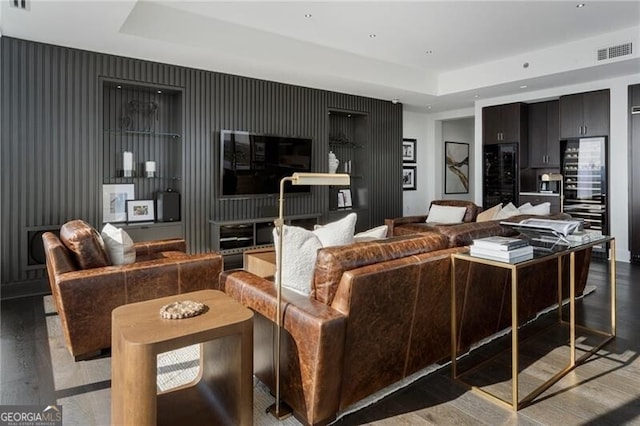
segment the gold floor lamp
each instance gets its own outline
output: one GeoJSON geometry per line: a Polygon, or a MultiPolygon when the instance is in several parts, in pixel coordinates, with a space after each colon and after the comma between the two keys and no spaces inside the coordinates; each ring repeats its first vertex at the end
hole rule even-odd
{"type": "Polygon", "coordinates": [[[541,176],[541,181],[547,182],[554,181],[560,182],[559,183],[560,205],[560,212],[563,212],[564,199],[563,186],[563,175],[559,173],[546,173],[541,176]]]}
{"type": "Polygon", "coordinates": [[[279,205],[279,213],[278,217],[274,222],[275,227],[278,238],[278,244],[277,251],[279,255],[277,259],[276,285],[277,293],[276,322],[277,322],[275,359],[276,369],[276,391],[274,404],[268,407],[266,410],[279,420],[281,420],[291,415],[292,411],[290,408],[281,404],[280,396],[280,362],[281,340],[281,330],[283,326],[281,307],[282,271],[283,247],[284,205],[284,191],[285,183],[289,182],[293,185],[301,185],[324,186],[332,185],[343,186],[350,185],[350,176],[346,174],[320,173],[295,173],[291,176],[282,178],[280,182],[279,205]]]}

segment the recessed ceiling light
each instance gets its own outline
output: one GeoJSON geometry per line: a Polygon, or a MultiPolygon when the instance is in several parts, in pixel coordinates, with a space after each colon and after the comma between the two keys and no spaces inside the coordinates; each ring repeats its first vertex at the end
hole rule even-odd
{"type": "Polygon", "coordinates": [[[162,90],[157,90],[157,93],[160,94],[162,93],[162,90]]]}
{"type": "Polygon", "coordinates": [[[581,8],[585,7],[585,3],[581,3],[576,5],[577,8],[581,8]]]}
{"type": "Polygon", "coordinates": [[[307,18],[311,18],[312,16],[312,14],[311,13],[308,13],[304,14],[304,17],[307,18]]]}
{"type": "Polygon", "coordinates": [[[519,86],[521,88],[519,89],[523,89],[527,88],[527,85],[523,85],[519,86]]]}
{"type": "Polygon", "coordinates": [[[122,89],[122,86],[120,85],[115,86],[118,88],[116,89],[122,89]]]}
{"type": "Polygon", "coordinates": [[[427,105],[427,109],[432,109],[432,106],[431,105],[427,105]]]}
{"type": "Polygon", "coordinates": [[[479,98],[479,96],[480,95],[476,94],[475,93],[474,98],[479,98]]]}
{"type": "Polygon", "coordinates": [[[431,54],[434,52],[431,50],[426,50],[425,54],[426,53],[427,54],[431,54]]]}
{"type": "Polygon", "coordinates": [[[369,38],[375,38],[376,36],[376,34],[371,33],[373,34],[369,34],[369,38]]]}

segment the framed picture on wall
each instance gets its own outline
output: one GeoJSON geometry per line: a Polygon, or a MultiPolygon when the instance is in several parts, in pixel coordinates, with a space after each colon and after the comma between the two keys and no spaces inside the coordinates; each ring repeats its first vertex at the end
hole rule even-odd
{"type": "Polygon", "coordinates": [[[417,167],[415,166],[403,165],[403,190],[417,190],[416,181],[416,171],[417,167]]]}
{"type": "Polygon", "coordinates": [[[445,194],[465,194],[469,193],[469,143],[463,143],[445,141],[445,163],[444,167],[445,171],[445,194]]]}
{"type": "Polygon", "coordinates": [[[134,199],[134,184],[103,184],[102,188],[103,196],[103,222],[125,222],[127,218],[126,204],[127,200],[134,199]]]}
{"type": "Polygon", "coordinates": [[[154,201],[152,200],[127,200],[127,222],[152,222],[155,220],[154,201]]]}
{"type": "Polygon", "coordinates": [[[403,162],[410,163],[416,163],[416,149],[417,139],[409,139],[405,138],[403,141],[403,154],[402,156],[403,162]]]}

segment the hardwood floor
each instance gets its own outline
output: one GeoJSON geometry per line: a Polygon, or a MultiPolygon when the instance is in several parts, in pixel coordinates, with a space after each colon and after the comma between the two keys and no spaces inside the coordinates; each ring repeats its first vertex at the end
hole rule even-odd
{"type": "MultiPolygon", "coordinates": [[[[537,398],[535,402],[516,413],[473,393],[451,378],[449,369],[445,368],[428,376],[368,407],[341,419],[336,425],[452,425],[498,424],[519,425],[640,425],[640,316],[636,305],[640,302],[640,265],[617,263],[617,337],[599,352],[537,398]]],[[[70,387],[60,390],[55,389],[52,366],[52,356],[48,341],[46,321],[47,316],[42,297],[6,300],[1,303],[0,392],[0,405],[15,405],[63,403],[70,394],[86,393],[96,402],[84,407],[87,418],[96,419],[105,418],[109,408],[100,401],[109,390],[110,382],[101,371],[83,372],[97,377],[92,386],[70,387]]],[[[566,360],[565,354],[556,353],[554,339],[562,338],[562,332],[555,333],[541,333],[521,348],[528,350],[522,357],[524,387],[530,386],[566,360]]],[[[589,285],[596,285],[596,291],[580,301],[579,320],[591,326],[605,328],[609,317],[607,278],[608,263],[594,260],[589,275],[589,285]]],[[[489,374],[478,378],[499,389],[504,372],[489,368],[489,374]]],[[[484,351],[496,351],[504,343],[499,339],[474,354],[482,357],[484,351]]],[[[79,418],[65,418],[65,425],[82,425],[92,423],[79,418]]]]}

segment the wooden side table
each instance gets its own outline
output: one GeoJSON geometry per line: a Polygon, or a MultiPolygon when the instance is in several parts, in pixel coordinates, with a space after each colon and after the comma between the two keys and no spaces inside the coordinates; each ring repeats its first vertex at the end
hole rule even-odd
{"type": "Polygon", "coordinates": [[[252,312],[220,291],[212,290],[199,291],[120,306],[112,311],[112,384],[111,421],[113,425],[209,424],[232,425],[251,425],[253,421],[253,335],[252,312]],[[200,371],[198,378],[193,382],[161,394],[157,393],[157,354],[201,343],[200,371]],[[160,308],[169,303],[183,300],[191,300],[204,303],[209,309],[195,317],[183,319],[165,319],[160,316],[160,308]]]}
{"type": "Polygon", "coordinates": [[[247,250],[243,253],[243,269],[263,278],[274,276],[276,271],[276,259],[275,248],[270,248],[247,250]]]}

